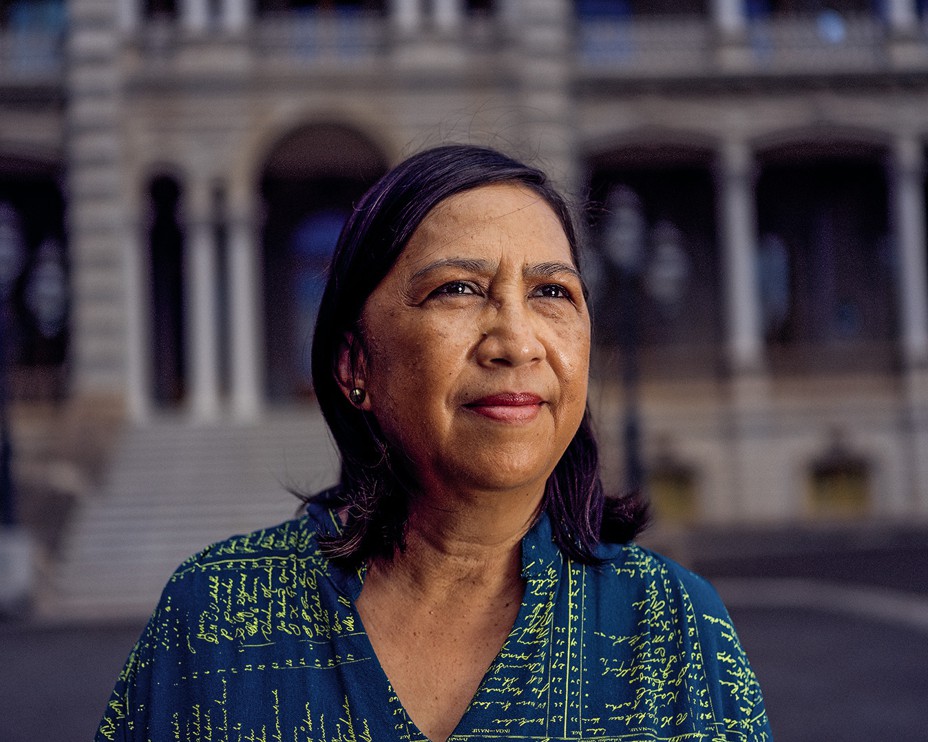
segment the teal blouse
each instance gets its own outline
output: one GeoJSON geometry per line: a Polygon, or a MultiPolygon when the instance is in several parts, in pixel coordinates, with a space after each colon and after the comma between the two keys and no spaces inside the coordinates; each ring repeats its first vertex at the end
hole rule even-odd
{"type": "MultiPolygon", "coordinates": [[[[344,571],[321,554],[316,536],[339,528],[335,514],[322,503],[312,503],[304,517],[211,546],[178,567],[117,682],[95,740],[234,740],[238,742],[353,742],[358,740],[427,742],[401,705],[374,653],[355,606],[366,571],[344,571]]],[[[600,545],[601,567],[583,566],[564,557],[553,542],[547,516],[542,516],[522,541],[522,572],[527,587],[514,627],[453,734],[454,742],[485,740],[613,740],[617,741],[772,740],[759,687],[724,607],[710,584],[670,560],[635,545],[600,545]]]]}

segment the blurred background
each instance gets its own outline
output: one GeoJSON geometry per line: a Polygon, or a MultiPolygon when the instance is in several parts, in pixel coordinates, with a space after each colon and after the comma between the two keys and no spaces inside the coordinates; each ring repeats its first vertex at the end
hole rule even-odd
{"type": "Polygon", "coordinates": [[[0,740],[88,739],[119,669],[173,567],[206,543],[293,517],[297,504],[285,487],[315,491],[333,482],[337,463],[311,391],[307,353],[327,260],[351,204],[388,168],[421,148],[454,141],[491,145],[545,168],[585,211],[586,264],[597,335],[591,396],[610,490],[647,489],[657,517],[644,541],[712,578],[729,605],[764,688],[778,740],[928,740],[928,316],[925,151],[928,140],[928,1],[909,0],[0,0],[0,740]]]}

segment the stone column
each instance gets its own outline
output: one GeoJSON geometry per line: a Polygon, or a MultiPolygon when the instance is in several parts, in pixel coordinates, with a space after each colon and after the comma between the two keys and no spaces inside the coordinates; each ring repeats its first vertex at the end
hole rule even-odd
{"type": "Polygon", "coordinates": [[[209,13],[208,0],[181,0],[180,6],[181,12],[181,25],[185,32],[196,34],[201,34],[207,29],[209,22],[209,13]]]}
{"type": "Polygon", "coordinates": [[[926,219],[924,197],[924,176],[922,143],[915,137],[903,137],[896,141],[893,154],[893,196],[892,203],[895,237],[898,255],[899,314],[900,318],[902,352],[907,365],[921,365],[928,361],[928,283],[926,279],[926,219]]]}
{"type": "Polygon", "coordinates": [[[917,30],[918,22],[918,14],[915,0],[887,0],[886,5],[886,18],[888,26],[893,34],[910,36],[914,35],[917,30]]]}
{"type": "Polygon", "coordinates": [[[461,23],[462,15],[462,0],[433,0],[432,9],[434,27],[441,32],[450,33],[456,32],[461,23]]]}
{"type": "Polygon", "coordinates": [[[262,406],[262,374],[263,344],[261,340],[262,315],[260,289],[261,283],[255,225],[247,209],[235,210],[235,215],[229,224],[228,266],[230,321],[231,391],[232,412],[236,419],[243,422],[251,422],[259,417],[262,406]]]}
{"type": "Polygon", "coordinates": [[[422,24],[422,0],[391,0],[389,7],[390,18],[393,29],[401,35],[411,35],[418,31],[422,24]]]}
{"type": "Polygon", "coordinates": [[[130,419],[136,422],[147,420],[151,410],[151,380],[150,376],[151,360],[151,332],[150,319],[152,310],[150,264],[144,229],[139,219],[127,222],[125,232],[126,336],[127,370],[127,406],[130,419]]]}
{"type": "Polygon", "coordinates": [[[903,136],[896,140],[893,152],[891,193],[893,222],[897,252],[897,279],[901,333],[901,348],[904,361],[905,408],[908,425],[906,436],[911,442],[910,453],[913,509],[917,513],[928,514],[928,449],[928,276],[928,258],[926,254],[926,213],[924,197],[924,164],[923,143],[915,136],[903,136]]]}
{"type": "Polygon", "coordinates": [[[759,370],[763,364],[763,346],[757,273],[756,269],[757,235],[754,182],[754,162],[749,147],[741,141],[726,141],[721,152],[718,177],[720,204],[720,234],[724,267],[726,332],[727,355],[730,366],[737,371],[759,370]]]}
{"type": "Polygon", "coordinates": [[[245,31],[251,20],[252,7],[249,0],[223,0],[221,11],[221,25],[224,31],[235,34],[239,34],[245,31]]]}
{"type": "Polygon", "coordinates": [[[568,0],[520,0],[516,5],[518,16],[517,27],[510,29],[514,55],[513,80],[516,84],[514,104],[518,111],[519,155],[530,162],[541,166],[561,189],[573,194],[578,192],[580,177],[577,171],[575,107],[571,91],[573,56],[572,24],[574,8],[568,0]]]}
{"type": "Polygon", "coordinates": [[[719,65],[723,70],[735,70],[749,68],[755,63],[753,53],[747,43],[748,37],[747,17],[745,5],[745,0],[712,0],[711,10],[716,42],[716,58],[719,65]]]}
{"type": "Polygon", "coordinates": [[[193,193],[191,217],[188,223],[185,247],[185,291],[188,318],[187,347],[186,353],[190,370],[189,410],[194,422],[211,422],[219,417],[219,324],[217,286],[217,249],[213,224],[209,211],[207,193],[193,193]]]}
{"type": "Polygon", "coordinates": [[[916,0],[886,0],[886,21],[888,28],[888,50],[890,59],[896,66],[907,68],[914,64],[923,65],[926,58],[922,36],[919,26],[919,21],[916,0]]]}
{"type": "Polygon", "coordinates": [[[734,519],[782,518],[790,516],[788,499],[782,496],[782,473],[770,464],[772,430],[770,410],[769,380],[765,372],[756,254],[757,234],[755,199],[755,163],[749,146],[743,140],[726,140],[720,153],[717,180],[719,211],[719,229],[723,270],[726,329],[725,351],[731,373],[727,383],[728,399],[727,409],[729,484],[727,495],[727,514],[734,519]]]}
{"type": "Polygon", "coordinates": [[[72,308],[69,356],[73,398],[95,411],[103,404],[126,404],[126,266],[125,215],[128,211],[123,169],[126,160],[122,107],[123,81],[121,77],[118,4],[93,0],[70,0],[68,7],[68,63],[66,71],[67,113],[63,120],[66,130],[63,139],[67,166],[67,210],[72,308]]]}
{"type": "Polygon", "coordinates": [[[730,38],[740,39],[745,34],[747,19],[743,0],[712,0],[711,9],[713,23],[718,32],[725,38],[730,38]]]}
{"type": "Polygon", "coordinates": [[[141,0],[118,0],[118,22],[119,30],[125,34],[132,34],[138,27],[141,14],[141,0]]]}

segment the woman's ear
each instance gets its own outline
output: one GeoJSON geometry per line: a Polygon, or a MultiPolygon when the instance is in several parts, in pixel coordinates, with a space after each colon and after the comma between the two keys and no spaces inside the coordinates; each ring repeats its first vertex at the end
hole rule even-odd
{"type": "Polygon", "coordinates": [[[364,411],[369,411],[371,407],[366,387],[365,366],[362,347],[354,333],[345,332],[339,347],[337,366],[337,380],[342,392],[352,405],[364,411]]]}

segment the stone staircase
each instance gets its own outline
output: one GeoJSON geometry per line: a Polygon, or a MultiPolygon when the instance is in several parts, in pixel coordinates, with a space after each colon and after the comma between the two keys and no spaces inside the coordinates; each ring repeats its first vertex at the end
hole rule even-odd
{"type": "Polygon", "coordinates": [[[216,540],[276,524],[293,516],[299,504],[286,488],[314,492],[336,481],[337,456],[318,410],[271,412],[259,423],[247,426],[228,423],[207,426],[192,424],[180,418],[162,418],[126,430],[116,447],[101,490],[83,501],[69,529],[60,558],[36,607],[41,616],[60,619],[140,617],[151,612],[170,573],[182,560],[216,540]]]}

